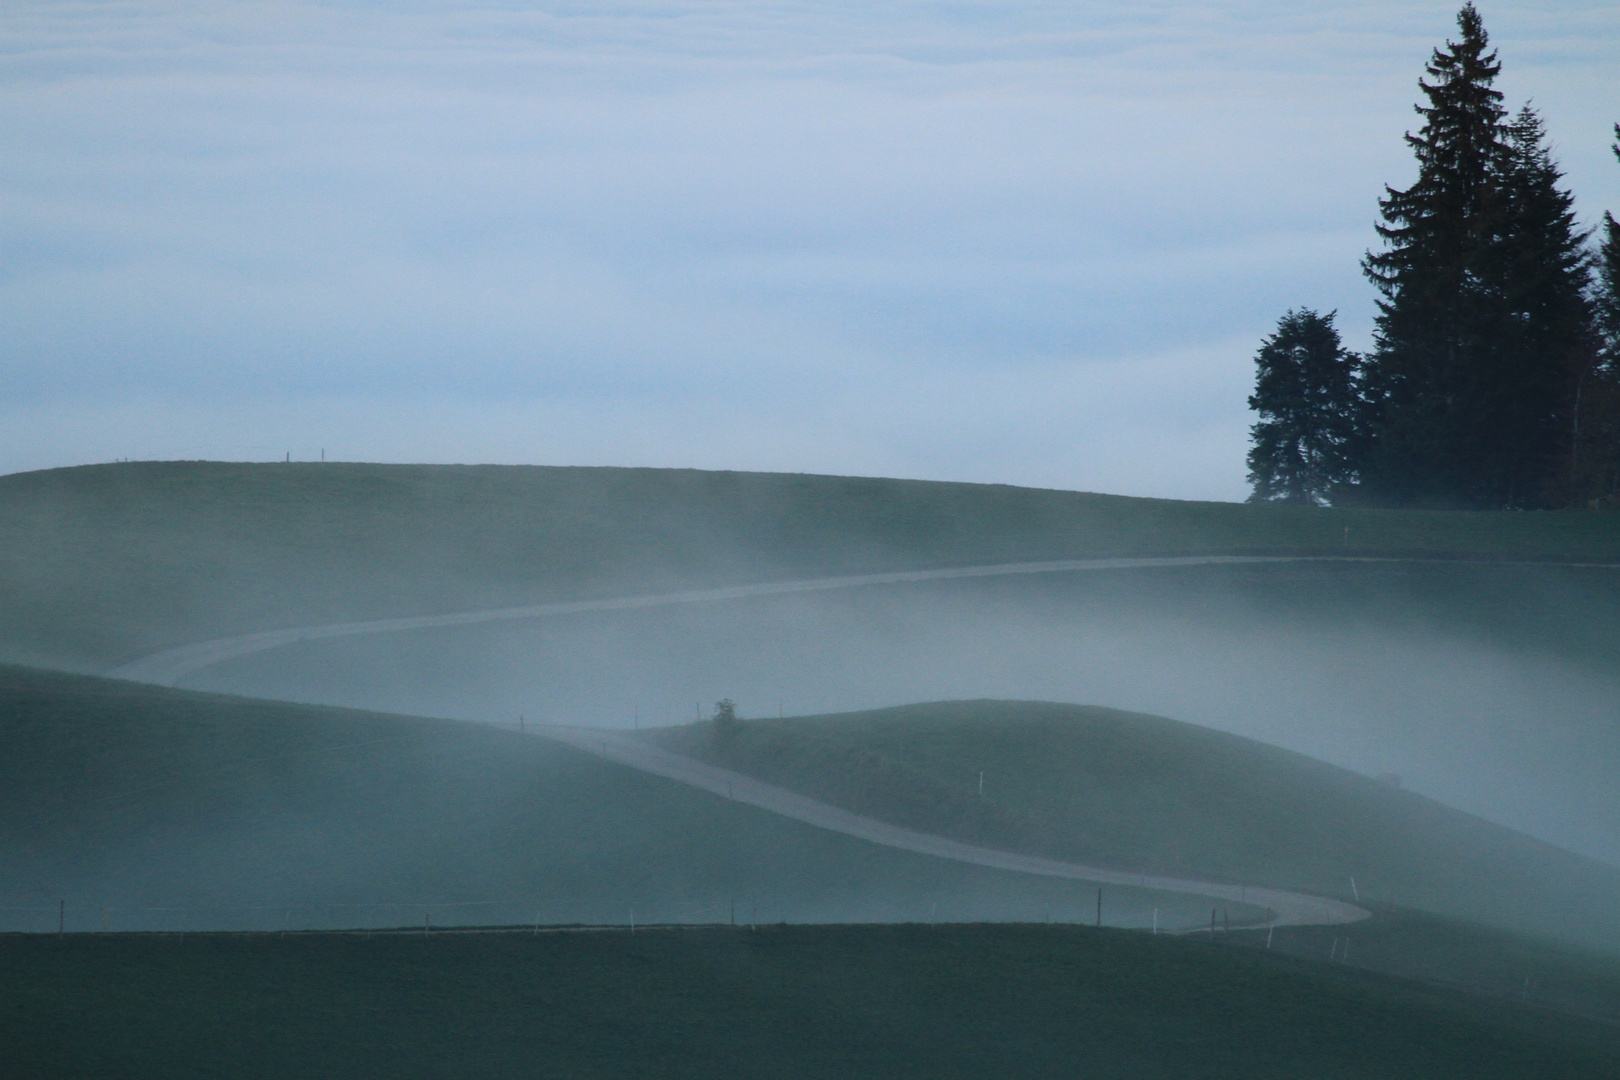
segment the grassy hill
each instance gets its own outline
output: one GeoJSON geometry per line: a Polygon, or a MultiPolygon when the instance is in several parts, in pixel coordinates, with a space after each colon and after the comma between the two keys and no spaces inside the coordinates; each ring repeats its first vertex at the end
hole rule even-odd
{"type": "MultiPolygon", "coordinates": [[[[864,844],[628,770],[534,737],[489,726],[243,699],[0,666],[0,930],[138,931],[476,925],[497,922],[592,924],[838,921],[1092,921],[1096,894],[1088,885],[985,870],[864,844]]],[[[1620,1021],[1620,960],[1379,904],[1377,918],[1350,928],[1279,931],[1274,949],[1319,962],[1337,950],[1340,933],[1354,940],[1353,964],[1503,997],[1532,979],[1535,1004],[1620,1021]]],[[[1108,925],[1169,928],[1208,925],[1203,899],[1109,886],[1104,910],[1108,925]]],[[[909,781],[879,788],[912,800],[922,788],[909,781]]],[[[1234,923],[1260,913],[1230,904],[1234,923]]]]}
{"type": "MultiPolygon", "coordinates": [[[[606,762],[530,735],[473,724],[234,698],[0,665],[0,929],[55,930],[63,911],[68,930],[262,929],[510,922],[590,923],[749,921],[1091,919],[1093,893],[1083,884],[997,872],[898,851],[835,835],[606,762]]],[[[1110,888],[1109,921],[1145,924],[1159,906],[1166,926],[1207,920],[1203,900],[1110,888]]]]}
{"type": "MultiPolygon", "coordinates": [[[[1086,918],[1090,901],[1072,887],[974,872],[858,845],[685,792],[510,732],[438,721],[147,690],[6,668],[0,675],[0,918],[48,928],[62,899],[71,925],[133,928],[387,925],[400,921],[597,921],[710,919],[736,902],[763,919],[1086,918]]],[[[1214,553],[1332,553],[1568,562],[1620,560],[1620,515],[1379,512],[1179,502],[965,484],[668,470],[297,464],[137,463],[0,476],[0,658],[92,672],[166,646],[269,627],[848,572],[1072,557],[1214,553]]],[[[737,605],[717,619],[672,610],[657,617],[449,631],[294,646],[211,674],[254,693],[464,715],[515,715],[542,694],[564,711],[612,689],[625,722],[634,703],[736,694],[753,702],[882,665],[921,672],[1003,640],[1031,656],[1014,675],[1065,661],[1030,649],[1046,628],[1128,629],[1149,645],[1122,653],[1129,678],[1153,679],[1158,664],[1180,664],[1218,693],[1230,655],[1199,642],[1284,640],[1312,627],[1359,632],[1363,643],[1479,640],[1503,655],[1554,658],[1517,682],[1507,712],[1475,735],[1501,747],[1476,762],[1482,786],[1587,785],[1584,820],[1604,822],[1616,736],[1589,723],[1620,668],[1620,576],[1603,568],[1312,564],[931,585],[928,604],[877,589],[852,604],[737,605]],[[1596,673],[1579,708],[1566,707],[1574,670],[1596,673]],[[1517,772],[1503,760],[1531,742],[1551,748],[1517,772]]],[[[1380,903],[1612,943],[1614,872],[1347,773],[1208,732],[1163,759],[1123,736],[1107,745],[1015,721],[1003,740],[815,730],[789,724],[746,768],[803,767],[788,786],[822,783],[855,760],[861,783],[818,793],[996,842],[1346,894],[1350,873],[1380,903]],[[963,797],[986,770],[986,799],[963,797]],[[1122,780],[1151,765],[1152,783],[1122,780]]],[[[1420,764],[1436,736],[1389,734],[1411,718],[1392,713],[1379,737],[1420,764]]],[[[1453,678],[1441,649],[1377,676],[1453,678]]],[[[1309,663],[1354,668],[1367,657],[1327,638],[1309,663]]],[[[914,700],[950,691],[874,683],[862,701],[914,700]]],[[[1455,955],[1447,929],[1388,939],[1455,955]]],[[[1128,922],[1164,898],[1119,898],[1128,922]]],[[[1291,678],[1282,653],[1257,678],[1291,678]]],[[[1502,691],[1487,680],[1456,695],[1485,697],[1502,691]]],[[[1196,717],[1194,707],[1137,705],[1196,717]]]]}
{"type": "Polygon", "coordinates": [[[1145,935],[1065,927],[960,925],[939,927],[783,927],[571,934],[49,935],[0,937],[0,1019],[11,1069],[38,1078],[342,1077],[735,1077],[766,1078],[1046,1077],[1379,1080],[1588,1079],[1620,1072],[1620,1028],[1264,952],[1145,935]]]}
{"type": "Polygon", "coordinates": [[[1276,747],[1162,718],[1089,707],[1027,702],[969,701],[910,706],[831,716],[746,720],[726,734],[708,722],[644,733],[658,744],[887,820],[980,843],[1122,868],[1272,885],[1349,899],[1353,896],[1620,950],[1620,871],[1394,787],[1276,747]]]}
{"type": "Polygon", "coordinates": [[[1360,552],[1568,560],[1620,560],[1620,515],[1589,513],[1508,514],[1359,511],[1155,500],[987,485],[796,475],[637,469],[329,464],[250,465],[178,462],[93,466],[0,476],[0,658],[93,671],[170,645],[258,629],[355,618],[424,613],[685,586],[926,566],[1110,555],[1263,552],[1360,552]]]}

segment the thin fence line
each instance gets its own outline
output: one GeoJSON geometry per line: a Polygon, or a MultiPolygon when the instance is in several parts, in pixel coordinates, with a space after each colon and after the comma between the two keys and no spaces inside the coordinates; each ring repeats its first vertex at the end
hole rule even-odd
{"type": "MultiPolygon", "coordinates": [[[[330,904],[194,905],[0,905],[0,911],[14,925],[0,930],[0,935],[69,933],[78,934],[115,933],[186,934],[364,933],[398,930],[426,933],[468,932],[482,928],[550,929],[577,928],[611,930],[629,925],[646,926],[691,927],[741,925],[727,920],[729,902],[670,904],[663,917],[635,924],[578,917],[541,921],[539,915],[552,905],[531,900],[493,900],[489,901],[390,902],[330,904]],[[518,918],[434,926],[428,931],[419,919],[368,924],[364,918],[342,922],[292,917],[324,913],[398,913],[402,917],[458,909],[507,909],[518,918]],[[145,925],[131,924],[131,917],[144,917],[145,925]],[[256,917],[237,921],[228,918],[233,915],[256,917]],[[116,928],[108,924],[115,921],[126,924],[116,928]]],[[[876,920],[882,923],[939,925],[937,910],[925,918],[886,917],[876,920]]],[[[1077,912],[1054,920],[1049,910],[1044,921],[1089,926],[1090,919],[1077,912]]],[[[1174,934],[1202,929],[1196,922],[1178,929],[1160,922],[1156,932],[1174,934]]],[[[1139,927],[1130,917],[1116,924],[1119,928],[1147,931],[1146,916],[1139,927]]],[[[1030,913],[1024,918],[1004,918],[997,921],[1042,922],[1030,913]]],[[[946,919],[945,923],[977,922],[983,919],[946,919]]],[[[1259,929],[1259,924],[1230,929],[1259,929]]]]}
{"type": "Polygon", "coordinates": [[[0,905],[0,911],[19,912],[119,912],[143,911],[147,912],[180,911],[208,912],[338,910],[372,910],[382,908],[405,908],[415,910],[446,908],[502,906],[533,907],[534,901],[516,900],[491,901],[421,902],[399,901],[364,903],[318,903],[312,902],[281,904],[243,905],[217,905],[202,903],[182,906],[162,905],[128,905],[114,904],[81,906],[53,904],[40,906],[30,905],[0,905]]]}

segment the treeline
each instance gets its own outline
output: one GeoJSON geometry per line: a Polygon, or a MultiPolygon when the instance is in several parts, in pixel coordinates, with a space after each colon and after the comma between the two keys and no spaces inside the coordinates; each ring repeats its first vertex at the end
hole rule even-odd
{"type": "Polygon", "coordinates": [[[1581,230],[1539,116],[1527,105],[1511,116],[1492,85],[1501,68],[1472,2],[1457,15],[1462,39],[1435,50],[1421,82],[1423,127],[1405,138],[1419,162],[1418,179],[1406,190],[1388,188],[1380,201],[1382,249],[1364,256],[1363,271],[1380,293],[1373,350],[1364,355],[1345,350],[1330,314],[1304,308],[1286,313],[1258,351],[1249,475],[1253,500],[1316,504],[1499,509],[1620,506],[1620,224],[1607,212],[1598,230],[1581,230]]]}

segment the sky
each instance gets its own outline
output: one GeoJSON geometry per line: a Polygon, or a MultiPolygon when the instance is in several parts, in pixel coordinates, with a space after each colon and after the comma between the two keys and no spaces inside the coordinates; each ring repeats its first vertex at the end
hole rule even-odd
{"type": "MultiPolygon", "coordinates": [[[[1424,60],[1454,29],[1454,2],[922,2],[737,0],[310,2],[8,0],[0,27],[0,473],[119,459],[344,460],[684,466],[972,480],[1181,498],[1242,499],[1253,351],[1289,307],[1334,310],[1352,348],[1369,344],[1375,295],[1360,274],[1383,184],[1407,185],[1415,170],[1404,144],[1424,60]]],[[[1620,205],[1620,172],[1608,149],[1620,110],[1620,11],[1611,0],[1485,3],[1479,6],[1502,60],[1509,104],[1534,100],[1587,224],[1620,205]]]]}

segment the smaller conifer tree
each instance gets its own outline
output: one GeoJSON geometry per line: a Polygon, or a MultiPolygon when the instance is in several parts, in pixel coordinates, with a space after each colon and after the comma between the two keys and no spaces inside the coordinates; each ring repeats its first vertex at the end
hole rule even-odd
{"type": "MultiPolygon", "coordinates": [[[[1600,228],[1596,261],[1597,277],[1596,306],[1598,327],[1603,340],[1603,360],[1606,368],[1616,374],[1620,374],[1620,225],[1611,212],[1605,212],[1600,228]]],[[[1617,160],[1620,161],[1620,122],[1613,127],[1617,140],[1612,148],[1617,160]]]]}
{"type": "MultiPolygon", "coordinates": [[[[1580,429],[1575,444],[1577,457],[1574,480],[1576,497],[1592,507],[1620,508],[1620,224],[1610,211],[1605,213],[1600,225],[1593,260],[1596,271],[1592,299],[1598,349],[1598,363],[1590,378],[1579,388],[1576,415],[1580,429]]],[[[1611,148],[1620,161],[1620,141],[1611,148]]],[[[1614,126],[1616,138],[1620,140],[1620,124],[1614,126]]]]}
{"type": "Polygon", "coordinates": [[[1250,501],[1320,505],[1353,479],[1349,463],[1356,426],[1358,355],[1344,349],[1331,311],[1326,316],[1305,307],[1282,316],[1275,333],[1264,339],[1256,358],[1256,384],[1247,404],[1260,415],[1251,429],[1252,445],[1248,458],[1249,482],[1254,486],[1250,501]]]}

